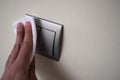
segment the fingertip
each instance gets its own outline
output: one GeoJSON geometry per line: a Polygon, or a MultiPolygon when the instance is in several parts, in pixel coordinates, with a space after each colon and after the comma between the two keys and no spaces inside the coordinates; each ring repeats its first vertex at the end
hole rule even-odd
{"type": "Polygon", "coordinates": [[[25,27],[30,27],[31,26],[31,22],[29,21],[28,21],[25,23],[25,27]]]}
{"type": "Polygon", "coordinates": [[[32,39],[32,27],[30,21],[27,21],[25,24],[25,37],[26,41],[28,38],[29,40],[32,39]]]}
{"type": "Polygon", "coordinates": [[[23,23],[19,22],[17,25],[17,32],[22,32],[24,30],[24,26],[23,23]]]}
{"type": "Polygon", "coordinates": [[[20,22],[17,24],[17,28],[19,28],[23,26],[23,24],[24,23],[20,22]]]}
{"type": "Polygon", "coordinates": [[[32,27],[30,21],[27,21],[25,24],[25,32],[28,33],[32,33],[32,27]]]}

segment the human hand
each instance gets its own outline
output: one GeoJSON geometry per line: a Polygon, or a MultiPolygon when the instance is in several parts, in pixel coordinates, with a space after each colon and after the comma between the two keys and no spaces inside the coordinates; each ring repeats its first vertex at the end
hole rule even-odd
{"type": "Polygon", "coordinates": [[[31,24],[30,22],[26,22],[25,24],[25,28],[24,25],[22,23],[18,23],[17,26],[17,36],[15,44],[11,52],[11,53],[8,58],[5,68],[4,72],[2,76],[1,80],[37,80],[35,73],[35,56],[33,59],[31,63],[30,64],[30,60],[32,55],[33,42],[33,38],[31,24]]]}

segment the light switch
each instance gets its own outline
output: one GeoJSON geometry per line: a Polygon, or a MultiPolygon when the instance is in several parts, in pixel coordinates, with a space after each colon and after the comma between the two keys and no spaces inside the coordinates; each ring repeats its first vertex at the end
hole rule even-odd
{"type": "Polygon", "coordinates": [[[54,44],[53,46],[55,37],[55,32],[42,28],[41,28],[38,34],[37,39],[38,37],[37,45],[37,49],[40,54],[44,54],[44,55],[52,57],[53,56],[54,56],[53,52],[54,48],[54,44]]]}
{"type": "MultiPolygon", "coordinates": [[[[55,22],[40,18],[33,16],[31,17],[35,17],[34,18],[37,30],[37,40],[36,53],[47,56],[47,57],[57,60],[59,60],[60,56],[61,49],[62,39],[63,29],[63,25],[56,23],[55,22]]],[[[27,15],[30,16],[32,15],[27,15]]]]}

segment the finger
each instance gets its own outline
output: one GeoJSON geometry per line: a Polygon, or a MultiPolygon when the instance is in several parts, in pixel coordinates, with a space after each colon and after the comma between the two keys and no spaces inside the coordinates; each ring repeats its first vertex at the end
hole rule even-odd
{"type": "Polygon", "coordinates": [[[33,43],[32,36],[32,30],[31,23],[30,22],[26,22],[25,25],[25,34],[24,39],[20,50],[17,60],[18,58],[18,62],[25,63],[26,65],[29,64],[30,66],[30,60],[32,52],[33,43]]]}
{"type": "Polygon", "coordinates": [[[17,26],[17,34],[16,41],[10,55],[8,59],[7,64],[12,64],[15,60],[18,55],[20,48],[24,38],[24,27],[22,23],[18,23],[17,26]]]}
{"type": "Polygon", "coordinates": [[[37,78],[35,72],[35,57],[34,55],[32,62],[30,66],[29,72],[29,76],[30,80],[37,80],[37,78]]]}

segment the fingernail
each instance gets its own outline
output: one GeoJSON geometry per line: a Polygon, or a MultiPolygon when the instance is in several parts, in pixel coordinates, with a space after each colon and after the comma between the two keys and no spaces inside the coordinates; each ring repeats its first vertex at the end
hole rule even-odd
{"type": "Polygon", "coordinates": [[[21,29],[21,25],[22,27],[23,25],[20,21],[17,25],[17,29],[21,29]]]}
{"type": "Polygon", "coordinates": [[[28,20],[25,24],[25,26],[31,26],[30,20],[29,22],[28,20]]]}

